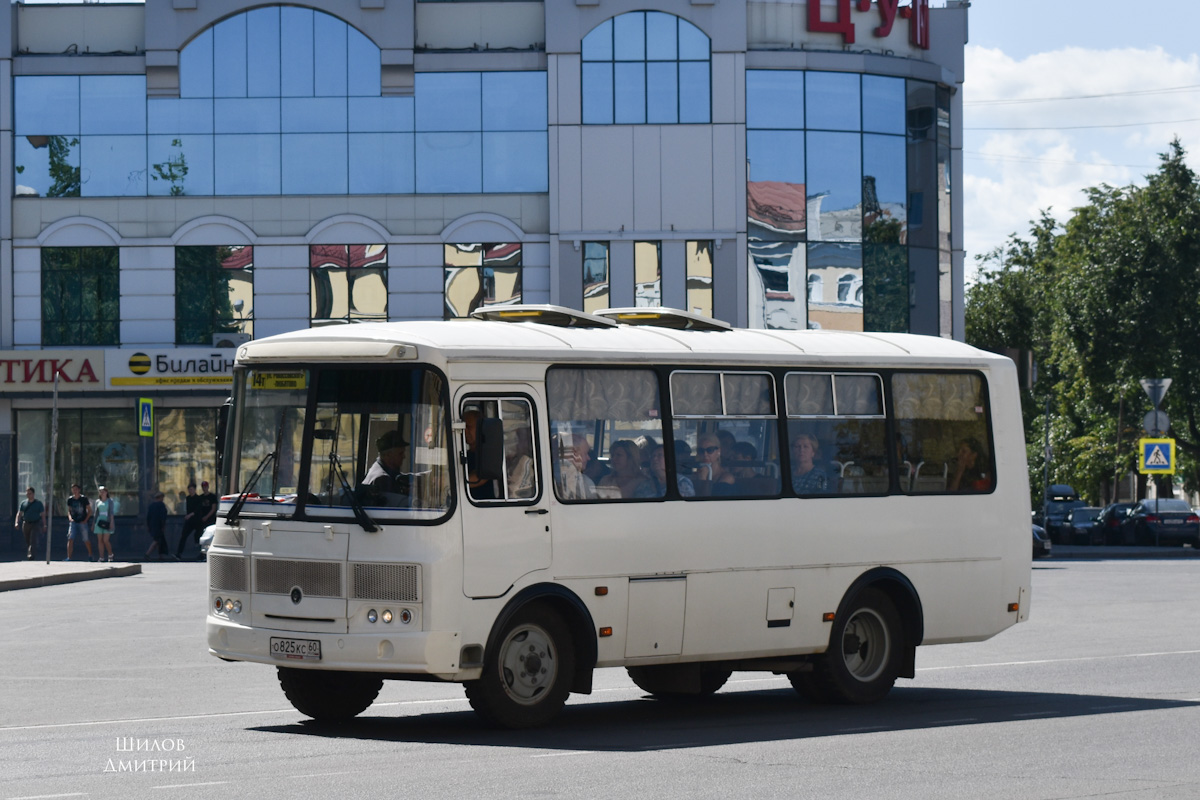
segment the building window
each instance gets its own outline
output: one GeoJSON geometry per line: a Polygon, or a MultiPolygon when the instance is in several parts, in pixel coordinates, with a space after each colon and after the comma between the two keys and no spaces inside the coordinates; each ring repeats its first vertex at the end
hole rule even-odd
{"type": "Polygon", "coordinates": [[[520,243],[476,244],[445,244],[444,249],[444,318],[449,319],[469,316],[475,309],[488,305],[521,303],[522,281],[521,268],[522,248],[520,243]]]}
{"type": "Polygon", "coordinates": [[[382,244],[369,245],[310,245],[310,268],[311,326],[331,324],[387,320],[387,246],[382,244]]]}
{"type": "Polygon", "coordinates": [[[182,246],[176,248],[176,343],[182,345],[226,346],[232,347],[253,337],[254,304],[253,289],[253,246],[182,246]]]}
{"type": "Polygon", "coordinates": [[[666,13],[637,11],[620,15],[597,26],[582,40],[582,119],[584,124],[652,124],[707,123],[711,122],[711,91],[710,40],[699,28],[687,21],[666,13]]]}
{"type": "Polygon", "coordinates": [[[609,245],[605,242],[584,242],[583,274],[583,310],[590,313],[610,307],[610,278],[609,245]]]}
{"type": "Polygon", "coordinates": [[[103,346],[119,344],[120,300],[118,248],[114,247],[63,247],[41,249],[42,341],[43,345],[103,346]]]}
{"type": "Polygon", "coordinates": [[[686,241],[686,276],[687,310],[710,317],[713,315],[713,240],[686,241]]]}
{"type": "Polygon", "coordinates": [[[635,307],[662,307],[662,295],[661,242],[634,242],[635,307]]]}

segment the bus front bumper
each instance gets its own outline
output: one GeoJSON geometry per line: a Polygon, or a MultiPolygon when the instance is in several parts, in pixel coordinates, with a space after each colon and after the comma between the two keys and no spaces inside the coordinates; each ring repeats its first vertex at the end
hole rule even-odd
{"type": "Polygon", "coordinates": [[[480,669],[460,669],[459,659],[463,643],[458,631],[398,632],[383,634],[297,632],[249,627],[209,614],[206,625],[209,653],[222,659],[254,662],[288,667],[390,673],[428,675],[451,681],[471,680],[478,677],[480,669]],[[311,645],[303,658],[293,655],[273,654],[272,639],[288,642],[319,642],[319,658],[313,657],[311,645]]]}

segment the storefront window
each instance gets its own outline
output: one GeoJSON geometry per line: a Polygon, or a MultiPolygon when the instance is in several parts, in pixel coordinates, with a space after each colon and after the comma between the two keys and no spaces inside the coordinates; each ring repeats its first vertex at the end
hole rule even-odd
{"type": "Polygon", "coordinates": [[[164,492],[168,513],[183,514],[187,483],[194,481],[198,485],[205,480],[216,487],[216,463],[215,442],[217,411],[211,408],[178,408],[161,410],[156,413],[156,475],[155,490],[164,492]]]}
{"type": "Polygon", "coordinates": [[[254,314],[253,277],[253,246],[182,246],[175,249],[176,263],[176,343],[181,345],[232,346],[252,338],[254,314]]]}
{"type": "Polygon", "coordinates": [[[369,245],[310,245],[310,280],[311,326],[368,321],[387,321],[387,246],[382,244],[369,245]]]}
{"type": "Polygon", "coordinates": [[[48,346],[67,345],[86,346],[119,344],[120,292],[118,247],[63,247],[41,249],[42,344],[48,346]]]}

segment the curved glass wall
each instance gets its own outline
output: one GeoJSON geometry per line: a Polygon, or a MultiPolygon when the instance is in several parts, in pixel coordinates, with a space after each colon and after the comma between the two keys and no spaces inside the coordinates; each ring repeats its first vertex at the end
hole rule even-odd
{"type": "Polygon", "coordinates": [[[14,79],[16,126],[16,195],[42,196],[270,195],[548,192],[547,89],[545,72],[423,73],[415,76],[414,97],[381,96],[379,48],[360,32],[330,14],[294,7],[265,7],[228,18],[197,36],[180,53],[180,98],[147,98],[145,76],[22,76],[14,79]]]}
{"type": "Polygon", "coordinates": [[[752,263],[750,325],[771,328],[813,328],[940,333],[940,297],[948,298],[949,226],[948,138],[949,130],[948,92],[932,83],[881,76],[809,71],[751,70],[746,71],[749,245],[752,263]]]}
{"type": "Polygon", "coordinates": [[[582,120],[584,124],[654,124],[707,123],[711,122],[711,49],[709,37],[691,23],[668,13],[640,11],[622,14],[599,25],[583,38],[581,52],[582,120]]]}

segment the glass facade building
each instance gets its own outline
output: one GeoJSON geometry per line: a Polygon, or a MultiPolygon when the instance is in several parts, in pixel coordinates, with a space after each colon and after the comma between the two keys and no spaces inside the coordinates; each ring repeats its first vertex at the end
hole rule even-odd
{"type": "Polygon", "coordinates": [[[14,366],[0,382],[0,511],[11,516],[27,484],[46,494],[52,376],[60,373],[60,427],[54,495],[76,480],[91,494],[105,480],[135,533],[156,489],[176,498],[189,480],[215,479],[211,434],[239,342],[312,326],[460,317],[491,303],[550,303],[590,310],[638,305],[684,308],[746,327],[910,332],[962,337],[961,84],[968,4],[955,0],[928,12],[927,28],[901,17],[881,35],[878,11],[828,0],[655,0],[627,10],[609,3],[514,0],[210,5],[192,0],[147,0],[142,4],[20,4],[0,24],[8,34],[0,126],[11,179],[0,198],[0,354],[14,366]],[[152,401],[153,436],[139,436],[141,401],[152,401]],[[811,25],[812,5],[839,25],[811,25]]]}

